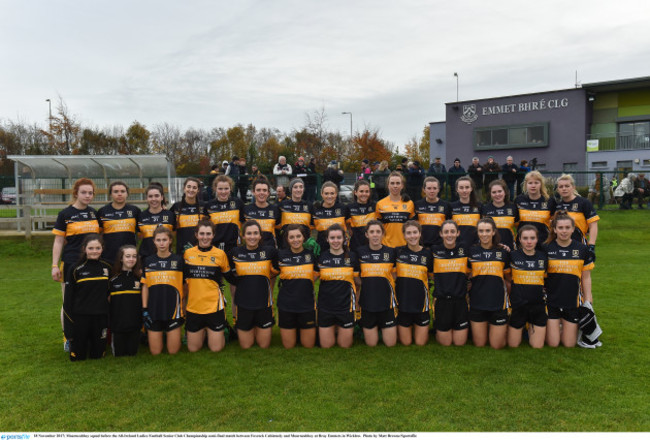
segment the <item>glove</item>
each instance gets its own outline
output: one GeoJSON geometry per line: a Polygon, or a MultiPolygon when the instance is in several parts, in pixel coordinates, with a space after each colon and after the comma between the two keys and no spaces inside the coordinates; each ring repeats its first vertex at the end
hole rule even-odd
{"type": "Polygon", "coordinates": [[[313,253],[316,258],[318,258],[321,252],[321,248],[319,244],[311,237],[304,243],[303,247],[309,250],[313,253]]]}
{"type": "Polygon", "coordinates": [[[592,258],[593,262],[597,261],[596,260],[595,248],[595,244],[589,244],[588,246],[588,250],[589,254],[592,258]]]}
{"type": "Polygon", "coordinates": [[[153,321],[149,313],[147,308],[144,308],[142,313],[143,323],[146,329],[151,329],[152,325],[153,325],[153,321]]]}

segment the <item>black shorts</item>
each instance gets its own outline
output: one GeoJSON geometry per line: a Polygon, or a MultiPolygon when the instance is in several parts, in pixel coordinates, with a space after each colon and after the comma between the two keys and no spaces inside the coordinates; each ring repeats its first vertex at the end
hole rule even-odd
{"type": "Polygon", "coordinates": [[[237,307],[237,314],[235,324],[235,328],[239,330],[246,331],[252,330],[255,327],[263,329],[270,328],[274,325],[275,320],[272,307],[269,306],[265,308],[256,310],[250,310],[239,307],[237,307]]]}
{"type": "Polygon", "coordinates": [[[184,322],[184,318],[178,318],[180,319],[164,320],[154,320],[151,325],[148,331],[161,332],[168,332],[173,330],[182,326],[184,322]]]}
{"type": "Polygon", "coordinates": [[[216,332],[224,330],[226,321],[224,309],[223,309],[216,312],[207,314],[196,314],[188,311],[186,314],[186,322],[185,327],[187,332],[197,332],[206,328],[216,332]]]}
{"type": "Polygon", "coordinates": [[[577,307],[564,308],[554,307],[549,305],[547,308],[548,310],[548,319],[563,319],[571,323],[578,323],[580,318],[579,308],[577,307]]]}
{"type": "Polygon", "coordinates": [[[278,310],[278,324],[281,329],[310,329],[316,327],[316,311],[314,310],[307,312],[300,313],[278,310]]]}
{"type": "Polygon", "coordinates": [[[377,327],[381,329],[395,327],[397,324],[397,309],[390,309],[379,312],[369,312],[362,309],[361,312],[361,318],[359,322],[362,328],[369,329],[377,327]]]}
{"type": "Polygon", "coordinates": [[[397,325],[404,327],[410,327],[413,325],[421,327],[428,327],[430,320],[430,315],[429,311],[425,312],[412,313],[399,311],[397,318],[397,325]]]}
{"type": "Polygon", "coordinates": [[[496,311],[487,311],[472,309],[470,309],[469,313],[469,317],[470,321],[475,322],[487,322],[491,325],[498,326],[502,326],[508,324],[508,313],[507,309],[500,310],[496,311]]]}
{"type": "Polygon", "coordinates": [[[334,313],[330,313],[318,310],[318,327],[330,327],[335,325],[344,328],[353,328],[355,320],[354,312],[334,313]]]}
{"type": "Polygon", "coordinates": [[[467,329],[469,325],[468,310],[467,302],[465,297],[452,298],[440,297],[436,297],[434,304],[434,322],[436,330],[440,331],[459,330],[467,329]]]}
{"type": "Polygon", "coordinates": [[[545,327],[548,319],[546,309],[546,305],[543,303],[530,303],[518,307],[512,308],[509,325],[516,329],[520,329],[524,327],[527,322],[534,326],[545,327]]]}

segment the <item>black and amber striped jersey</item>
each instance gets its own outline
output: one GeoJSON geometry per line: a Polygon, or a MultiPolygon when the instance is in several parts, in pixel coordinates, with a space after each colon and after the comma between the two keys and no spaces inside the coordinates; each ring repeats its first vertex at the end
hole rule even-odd
{"type": "Polygon", "coordinates": [[[173,254],[165,258],[161,258],[156,254],[152,254],[144,260],[143,271],[141,282],[143,286],[147,286],[148,290],[148,301],[146,305],[153,320],[167,321],[181,318],[185,315],[182,308],[183,292],[183,280],[184,262],[181,256],[173,254]]]}
{"type": "Polygon", "coordinates": [[[589,225],[596,222],[600,219],[593,206],[589,200],[580,196],[576,196],[572,201],[568,202],[559,201],[555,205],[555,211],[561,210],[565,210],[569,216],[573,218],[575,222],[575,230],[571,238],[582,243],[586,243],[586,238],[588,234],[589,225]]]}
{"type": "Polygon", "coordinates": [[[429,290],[429,276],[433,271],[433,256],[429,249],[424,247],[418,252],[411,250],[407,245],[396,249],[396,270],[397,274],[396,285],[396,290],[399,312],[413,313],[428,312],[430,307],[429,290]]]}
{"type": "Polygon", "coordinates": [[[269,246],[260,246],[250,251],[245,245],[232,249],[228,254],[230,267],[235,270],[236,284],[235,305],[250,310],[259,310],[273,305],[273,286],[270,281],[279,273],[274,266],[277,259],[277,249],[269,246]]]}
{"type": "Polygon", "coordinates": [[[82,210],[80,210],[71,205],[59,212],[52,233],[55,235],[65,237],[65,242],[60,260],[68,264],[73,264],[78,261],[81,250],[81,245],[86,235],[93,233],[100,233],[101,228],[96,211],[89,206],[82,210]]]}
{"type": "Polygon", "coordinates": [[[525,254],[523,250],[519,249],[510,253],[510,265],[512,277],[511,288],[509,297],[512,307],[519,307],[531,303],[543,303],[545,296],[544,286],[548,262],[547,255],[539,250],[535,251],[534,255],[530,256],[525,254]]]}
{"type": "Polygon", "coordinates": [[[532,200],[527,194],[520,194],[515,200],[519,213],[520,220],[518,225],[518,229],[528,224],[535,226],[538,230],[538,243],[542,243],[546,241],[549,233],[551,214],[554,210],[555,203],[554,199],[547,200],[542,196],[536,200],[532,200]]]}
{"type": "Polygon", "coordinates": [[[505,245],[512,251],[515,247],[513,231],[519,221],[519,214],[517,206],[513,204],[507,204],[501,207],[494,206],[492,202],[482,205],[482,216],[492,218],[496,225],[501,239],[500,242],[505,245]]]}
{"type": "Polygon", "coordinates": [[[322,251],[329,249],[329,245],[326,239],[326,232],[329,227],[334,224],[339,224],[346,230],[346,222],[349,217],[349,208],[337,202],[331,207],[327,208],[322,206],[321,202],[316,202],[312,207],[312,219],[314,226],[318,233],[317,236],[317,242],[320,246],[322,251]]]}
{"type": "Polygon", "coordinates": [[[469,260],[471,288],[469,293],[470,303],[470,308],[483,311],[494,311],[503,310],[508,307],[507,293],[503,275],[510,272],[509,259],[509,252],[502,248],[498,248],[486,249],[480,246],[472,246],[470,250],[469,260]]]}
{"type": "Polygon", "coordinates": [[[397,304],[394,279],[396,256],[395,249],[384,245],[379,249],[375,251],[368,246],[361,246],[357,251],[360,267],[361,289],[359,293],[359,304],[362,310],[370,312],[379,312],[396,308],[397,304]]]}
{"type": "Polygon", "coordinates": [[[354,281],[354,277],[358,277],[360,270],[358,259],[354,252],[350,252],[346,254],[335,255],[328,250],[321,253],[316,268],[320,275],[320,283],[318,293],[318,310],[333,314],[352,312],[356,311],[356,286],[354,281]]]}
{"type": "Polygon", "coordinates": [[[406,245],[402,230],[402,225],[407,221],[415,217],[415,205],[411,200],[394,202],[390,200],[390,195],[377,202],[376,209],[378,219],[384,224],[385,232],[384,237],[382,241],[384,245],[389,246],[393,248],[406,245]]]}
{"type": "Polygon", "coordinates": [[[244,212],[244,205],[240,198],[231,198],[224,202],[214,199],[206,203],[203,207],[205,216],[209,217],[212,222],[215,226],[215,235],[213,240],[213,244],[223,250],[227,251],[237,246],[240,241],[240,231],[242,223],[245,221],[244,212]]]}
{"type": "Polygon", "coordinates": [[[197,314],[210,314],[224,309],[226,302],[221,288],[222,276],[228,277],[229,281],[235,281],[231,274],[231,269],[225,252],[213,246],[206,249],[195,246],[184,252],[184,278],[187,285],[187,300],[186,311],[197,314]]]}
{"type": "Polygon", "coordinates": [[[304,250],[298,253],[294,253],[291,249],[283,249],[278,251],[278,256],[276,269],[279,271],[280,285],[277,301],[279,310],[295,313],[303,313],[315,310],[316,305],[314,291],[314,274],[316,261],[312,253],[308,250],[304,250]]]}
{"type": "Polygon", "coordinates": [[[423,246],[428,247],[435,245],[441,245],[442,241],[440,235],[440,225],[446,220],[451,218],[451,208],[449,202],[440,199],[432,204],[425,199],[421,199],[415,203],[415,210],[418,221],[422,227],[422,236],[421,241],[423,246]]]}
{"type": "Polygon", "coordinates": [[[348,227],[351,235],[350,238],[349,246],[352,251],[356,251],[360,246],[367,245],[368,241],[365,235],[365,230],[366,226],[369,221],[377,218],[376,205],[373,201],[366,204],[361,204],[357,202],[354,202],[348,205],[349,213],[349,217],[347,221],[348,227]]]}
{"type": "Polygon", "coordinates": [[[453,249],[448,249],[443,245],[438,245],[431,248],[434,260],[433,264],[434,282],[434,291],[433,293],[435,297],[465,297],[467,293],[468,253],[465,247],[457,246],[453,249]]]}
{"type": "Polygon", "coordinates": [[[262,229],[262,240],[261,245],[274,247],[276,246],[275,229],[276,225],[280,220],[280,213],[277,205],[269,205],[263,208],[257,206],[255,202],[244,206],[244,216],[246,220],[256,220],[260,225],[262,229]]]}
{"type": "Polygon", "coordinates": [[[137,206],[127,204],[118,210],[109,203],[98,210],[98,216],[103,230],[104,246],[102,256],[104,260],[111,263],[115,262],[120,247],[124,245],[136,245],[137,239],[137,219],[141,211],[137,206]]]}
{"type": "Polygon", "coordinates": [[[97,315],[109,314],[109,279],[111,268],[109,264],[102,260],[92,260],[86,259],[71,270],[70,275],[65,281],[64,302],[64,311],[74,320],[74,314],[97,315]]]}
{"type": "Polygon", "coordinates": [[[204,215],[203,203],[189,204],[184,201],[180,201],[173,204],[170,210],[174,213],[176,220],[175,231],[176,229],[176,254],[183,255],[184,251],[196,245],[197,241],[195,234],[197,225],[204,215]]]}
{"type": "Polygon", "coordinates": [[[293,201],[291,198],[287,198],[278,204],[278,208],[280,212],[280,220],[277,227],[282,228],[291,224],[298,224],[306,226],[307,228],[311,228],[312,222],[311,207],[309,202],[302,200],[298,202],[293,201]]]}
{"type": "Polygon", "coordinates": [[[569,308],[578,307],[581,302],[580,296],[582,272],[592,270],[594,266],[593,258],[589,252],[587,246],[572,239],[571,245],[563,247],[556,242],[552,242],[543,246],[548,258],[548,263],[546,283],[547,302],[550,306],[564,308],[569,308]]]}
{"type": "Polygon", "coordinates": [[[154,214],[147,210],[141,212],[138,218],[138,228],[141,240],[139,251],[139,254],[143,260],[148,256],[158,253],[153,241],[153,233],[158,226],[162,225],[173,231],[176,223],[176,219],[174,214],[172,211],[164,209],[161,212],[154,214]]]}
{"type": "Polygon", "coordinates": [[[477,233],[477,224],[481,217],[482,205],[480,202],[474,208],[469,204],[465,204],[458,200],[450,203],[452,213],[451,218],[459,227],[460,235],[458,239],[458,243],[467,249],[478,241],[477,233]]]}
{"type": "Polygon", "coordinates": [[[110,327],[112,332],[129,332],[141,330],[142,325],[142,310],[141,279],[130,271],[124,271],[110,279],[110,327]]]}

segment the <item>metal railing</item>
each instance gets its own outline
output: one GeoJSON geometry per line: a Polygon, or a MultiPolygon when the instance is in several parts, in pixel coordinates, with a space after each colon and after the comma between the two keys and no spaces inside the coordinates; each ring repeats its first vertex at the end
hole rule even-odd
{"type": "Polygon", "coordinates": [[[650,134],[622,134],[619,132],[607,132],[603,133],[595,133],[588,135],[588,140],[599,140],[598,151],[631,150],[646,149],[650,149],[650,134]]]}

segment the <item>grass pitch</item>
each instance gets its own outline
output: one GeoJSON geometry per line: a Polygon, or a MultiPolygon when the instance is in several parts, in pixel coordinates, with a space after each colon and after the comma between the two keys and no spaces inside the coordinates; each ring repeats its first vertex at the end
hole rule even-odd
{"type": "Polygon", "coordinates": [[[49,279],[51,239],[37,239],[30,245],[15,239],[0,241],[0,293],[3,305],[0,311],[0,383],[0,428],[4,431],[581,431],[650,431],[648,369],[650,354],[647,321],[650,302],[647,261],[650,237],[650,215],[648,211],[602,212],[596,267],[593,274],[595,307],[603,331],[603,347],[596,350],[553,348],[534,350],[526,346],[498,351],[470,346],[443,348],[431,341],[426,347],[369,348],[358,343],[351,349],[282,349],[276,326],[272,348],[243,351],[233,342],[220,353],[201,352],[151,357],[144,347],[136,358],[112,358],[71,364],[62,349],[59,319],[60,287],[49,279]]]}

